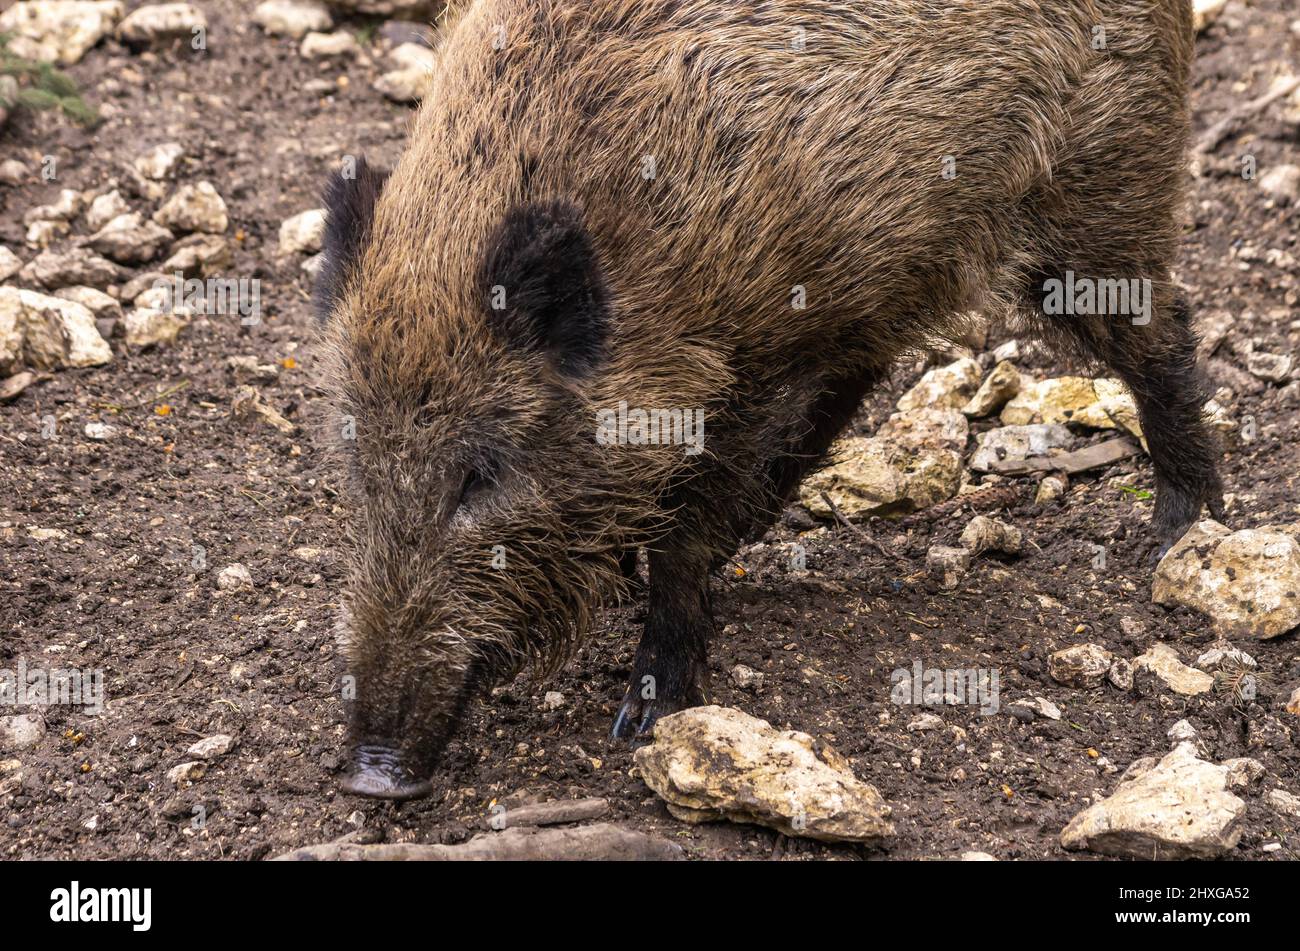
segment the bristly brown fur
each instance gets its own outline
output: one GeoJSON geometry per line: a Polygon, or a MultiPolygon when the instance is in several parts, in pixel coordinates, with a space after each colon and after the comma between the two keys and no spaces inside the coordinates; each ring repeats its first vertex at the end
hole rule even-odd
{"type": "Polygon", "coordinates": [[[1137,394],[1161,485],[1161,528],[1172,530],[1217,496],[1211,448],[1191,386],[1191,333],[1174,302],[1170,274],[1182,189],[1191,35],[1188,0],[763,0],[477,0],[449,16],[409,149],[363,215],[349,204],[339,220],[368,222],[362,241],[329,240],[329,380],[341,413],[355,417],[353,573],[347,596],[364,734],[443,733],[466,670],[485,656],[500,675],[531,659],[552,670],[582,641],[603,598],[619,589],[618,561],[627,547],[651,544],[651,614],[633,678],[649,671],[685,698],[700,675],[709,622],[704,574],[769,521],[847,422],[866,389],[903,353],[954,333],[968,310],[1017,311],[1081,355],[1111,365],[1137,394]],[[584,324],[569,300],[544,319],[561,332],[537,348],[492,331],[483,307],[485,259],[503,274],[527,255],[500,237],[504,221],[541,207],[565,222],[565,286],[599,275],[584,324]],[[1159,315],[1143,328],[1107,318],[1050,318],[1038,309],[1043,278],[1069,271],[1153,281],[1159,315]],[[706,452],[687,458],[679,446],[596,446],[594,414],[619,404],[703,409],[707,421],[706,452]],[[490,468],[491,488],[466,514],[458,507],[467,475],[490,468]],[[499,544],[507,567],[491,566],[499,544]]]}

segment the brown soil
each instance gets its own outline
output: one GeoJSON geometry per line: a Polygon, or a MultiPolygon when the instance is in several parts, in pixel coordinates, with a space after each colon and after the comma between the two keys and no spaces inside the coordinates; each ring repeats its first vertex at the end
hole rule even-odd
{"type": "MultiPolygon", "coordinates": [[[[65,188],[91,189],[119,177],[148,146],[173,139],[187,146],[181,181],[211,180],[230,205],[236,276],[261,278],[265,322],[252,328],[222,317],[194,323],[174,347],[141,353],[119,346],[109,367],[57,373],[0,410],[0,663],[103,668],[111,707],[100,717],[54,706],[40,745],[21,754],[23,782],[0,799],[0,854],[6,857],[259,858],[358,831],[372,840],[454,842],[471,835],[494,801],[605,795],[620,823],[670,836],[700,858],[952,857],[978,849],[1002,858],[1065,858],[1056,837],[1086,798],[1108,793],[1131,760],[1168,749],[1167,728],[1183,716],[1197,724],[1212,757],[1256,756],[1269,772],[1250,799],[1239,858],[1296,858],[1295,833],[1256,794],[1276,784],[1300,792],[1300,722],[1281,708],[1300,676],[1296,637],[1242,644],[1261,664],[1260,694],[1248,703],[1224,693],[1188,701],[1151,682],[1133,692],[1067,690],[1047,678],[1046,656],[1065,645],[1093,640],[1129,658],[1164,639],[1189,660],[1214,638],[1203,616],[1150,604],[1149,501],[1117,487],[1152,488],[1146,458],[1076,479],[1065,502],[1034,507],[1032,479],[1004,516],[1026,531],[1029,553],[1017,561],[982,558],[954,592],[942,592],[924,568],[929,545],[956,542],[970,506],[866,525],[863,537],[831,525],[805,534],[807,515],[796,509],[716,583],[719,629],[712,657],[712,699],[830,741],[894,806],[899,835],[888,852],[786,840],[755,826],[678,824],[635,774],[630,750],[607,740],[644,614],[643,602],[610,614],[566,672],[548,685],[518,681],[475,707],[437,774],[433,799],[398,806],[353,799],[335,789],[345,755],[333,619],[340,572],[331,559],[305,564],[292,551],[337,545],[337,495],[313,426],[317,405],[307,278],[275,252],[279,222],[317,204],[317,188],[341,154],[362,152],[384,165],[400,152],[410,112],[374,93],[375,64],[309,64],[289,40],[268,38],[247,20],[250,4],[209,0],[210,51],[136,54],[108,40],[70,70],[93,101],[112,103],[114,115],[90,133],[48,117],[17,117],[0,136],[5,156],[58,156],[59,180],[0,190],[0,239],[24,256],[22,214],[65,188]],[[1003,702],[1043,694],[1061,705],[1064,719],[1026,721],[965,706],[938,708],[945,730],[909,733],[914,710],[889,702],[890,672],[919,660],[931,666],[999,668],[1003,702]],[[297,362],[263,390],[268,401],[302,428],[291,437],[230,419],[229,355],[297,362]],[[238,746],[182,791],[164,777],[195,739],[232,733],[238,746]],[[249,566],[253,591],[218,592],[216,572],[235,561],[249,566]],[[727,673],[741,663],[766,674],[758,692],[735,688],[727,673]],[[91,442],[81,432],[94,419],[120,427],[115,441],[91,442]],[[787,545],[798,538],[807,548],[807,571],[792,571],[787,545]],[[303,91],[320,78],[338,82],[330,96],[303,91]],[[66,538],[34,540],[27,527],[64,530],[66,538]],[[57,438],[42,439],[40,419],[57,416],[57,438]],[[1093,569],[1094,543],[1107,546],[1106,569],[1093,569]],[[559,710],[542,709],[545,690],[563,694],[559,710]],[[190,564],[194,544],[206,550],[205,567],[190,564]],[[190,822],[197,805],[208,815],[202,830],[190,822]]],[[[1233,527],[1297,520],[1300,426],[1295,399],[1246,375],[1236,348],[1248,339],[1272,353],[1296,353],[1300,208],[1275,208],[1237,174],[1239,154],[1255,153],[1260,169],[1300,159],[1297,125],[1275,104],[1217,150],[1198,179],[1179,274],[1199,312],[1228,308],[1240,318],[1218,351],[1214,375],[1238,391],[1231,414],[1256,419],[1255,441],[1228,440],[1224,465],[1233,527]]],[[[1300,61],[1292,0],[1237,3],[1200,41],[1194,96],[1198,130],[1265,90],[1273,76],[1300,61]]],[[[918,371],[908,367],[862,409],[858,429],[872,432],[918,371]]],[[[1071,368],[1044,356],[1029,365],[1058,374],[1071,368]]]]}

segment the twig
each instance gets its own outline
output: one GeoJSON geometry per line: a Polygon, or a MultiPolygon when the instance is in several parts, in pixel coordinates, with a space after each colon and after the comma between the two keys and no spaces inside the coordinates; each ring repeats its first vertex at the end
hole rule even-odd
{"type": "Polygon", "coordinates": [[[1277,83],[1272,90],[1246,103],[1209,127],[1199,140],[1193,151],[1198,155],[1205,155],[1213,152],[1234,130],[1241,121],[1265,108],[1275,101],[1288,95],[1300,86],[1300,77],[1294,77],[1288,80],[1277,83]]]}
{"type": "Polygon", "coordinates": [[[907,561],[905,557],[884,547],[870,535],[864,531],[858,526],[850,522],[842,513],[824,489],[819,493],[819,497],[827,506],[837,521],[848,529],[862,541],[884,556],[896,560],[907,561]]]}

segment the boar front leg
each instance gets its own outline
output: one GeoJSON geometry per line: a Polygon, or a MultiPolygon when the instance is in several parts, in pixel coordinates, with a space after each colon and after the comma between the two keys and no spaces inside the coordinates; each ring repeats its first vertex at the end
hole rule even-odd
{"type": "Polygon", "coordinates": [[[628,739],[648,734],[657,718],[704,702],[702,685],[705,674],[708,642],[714,626],[708,587],[709,553],[670,544],[649,552],[649,612],[633,663],[628,689],[612,729],[612,737],[628,739]]]}
{"type": "Polygon", "coordinates": [[[873,368],[811,386],[796,424],[788,428],[780,423],[776,432],[745,432],[724,440],[718,455],[732,463],[689,481],[667,507],[679,512],[677,527],[649,550],[649,613],[634,661],[627,692],[611,732],[616,739],[645,736],[659,717],[703,703],[708,644],[714,628],[708,577],[731,557],[743,540],[760,537],[780,513],[806,472],[824,458],[833,440],[851,420],[864,395],[885,373],[873,368]]]}

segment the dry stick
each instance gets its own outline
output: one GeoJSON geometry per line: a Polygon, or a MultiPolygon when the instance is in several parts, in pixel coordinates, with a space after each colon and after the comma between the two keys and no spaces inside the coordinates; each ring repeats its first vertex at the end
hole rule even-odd
{"type": "Polygon", "coordinates": [[[677,860],[683,858],[682,847],[665,839],[625,829],[606,823],[573,828],[533,830],[509,829],[503,832],[482,834],[461,845],[394,844],[366,845],[347,843],[331,843],[301,848],[277,857],[276,860],[317,861],[449,861],[464,860],[487,861],[622,860],[677,860]]]}
{"type": "Polygon", "coordinates": [[[1286,81],[1279,83],[1270,91],[1248,102],[1211,126],[1204,133],[1194,149],[1195,154],[1201,155],[1213,152],[1232,132],[1241,121],[1265,108],[1275,101],[1288,95],[1300,86],[1300,77],[1294,77],[1286,81]]]}
{"type": "Polygon", "coordinates": [[[860,539],[882,555],[897,560],[906,561],[905,557],[886,549],[877,541],[858,526],[853,524],[843,515],[824,489],[818,494],[840,524],[846,527],[860,539]]]}

